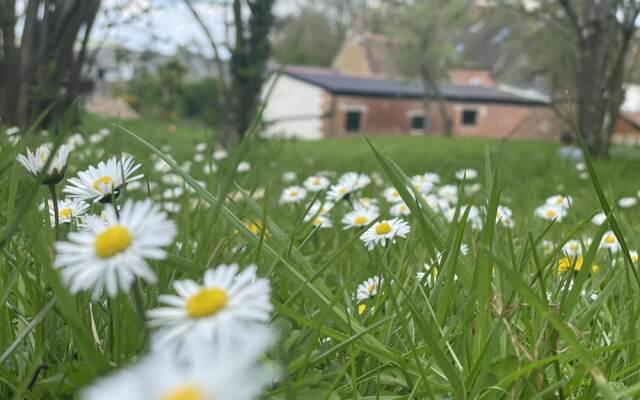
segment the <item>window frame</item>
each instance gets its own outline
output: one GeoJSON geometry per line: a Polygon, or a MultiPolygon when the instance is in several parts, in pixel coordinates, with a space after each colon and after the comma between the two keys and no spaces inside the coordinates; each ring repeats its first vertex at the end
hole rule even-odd
{"type": "Polygon", "coordinates": [[[478,121],[479,113],[477,109],[465,108],[461,110],[460,117],[460,122],[463,127],[475,127],[478,125],[478,121]],[[473,122],[468,122],[466,117],[469,115],[473,115],[473,122]]]}

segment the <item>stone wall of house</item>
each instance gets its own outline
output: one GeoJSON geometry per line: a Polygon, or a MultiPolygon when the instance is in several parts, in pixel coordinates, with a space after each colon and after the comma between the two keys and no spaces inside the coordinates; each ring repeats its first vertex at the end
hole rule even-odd
{"type": "MultiPolygon", "coordinates": [[[[455,136],[485,136],[499,138],[511,137],[516,138],[539,138],[556,139],[567,129],[551,109],[545,106],[537,106],[483,103],[457,103],[447,102],[445,106],[453,122],[452,130],[455,136]],[[475,113],[475,124],[464,123],[463,118],[465,113],[475,113]]],[[[400,99],[352,96],[333,96],[325,99],[326,118],[323,124],[324,137],[339,137],[362,132],[369,134],[404,135],[408,133],[421,134],[420,130],[411,130],[411,117],[423,115],[423,103],[417,99],[400,99]],[[347,114],[351,112],[361,112],[361,124],[359,132],[347,132],[346,127],[347,114]]],[[[444,130],[441,115],[436,104],[431,102],[428,109],[427,116],[428,132],[439,134],[444,130]]]]}

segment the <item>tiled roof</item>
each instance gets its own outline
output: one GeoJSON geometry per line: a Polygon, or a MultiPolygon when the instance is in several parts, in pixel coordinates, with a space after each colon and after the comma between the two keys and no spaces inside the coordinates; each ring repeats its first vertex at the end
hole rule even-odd
{"type": "MultiPolygon", "coordinates": [[[[318,68],[296,67],[288,67],[282,73],[308,83],[322,88],[335,95],[342,95],[420,99],[423,95],[422,85],[407,81],[399,81],[343,75],[334,70],[318,68]]],[[[466,102],[478,102],[535,105],[547,105],[547,103],[538,99],[529,98],[504,91],[497,88],[468,85],[439,84],[439,88],[444,98],[449,101],[466,102]]]]}

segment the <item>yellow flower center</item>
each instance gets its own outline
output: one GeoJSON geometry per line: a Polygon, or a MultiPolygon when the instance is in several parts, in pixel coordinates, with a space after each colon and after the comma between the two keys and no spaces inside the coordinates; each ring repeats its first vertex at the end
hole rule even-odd
{"type": "Polygon", "coordinates": [[[205,396],[203,392],[197,386],[188,384],[190,385],[183,385],[171,391],[162,397],[162,400],[205,400],[205,396]]]}
{"type": "Polygon", "coordinates": [[[316,219],[315,217],[314,224],[317,225],[321,225],[323,222],[322,218],[318,217],[316,219]]]}
{"type": "Polygon", "coordinates": [[[93,182],[92,186],[95,190],[100,191],[102,190],[102,186],[110,184],[112,182],[112,178],[109,176],[104,176],[102,177],[97,179],[93,182]]]}
{"type": "Polygon", "coordinates": [[[375,284],[368,285],[367,288],[367,293],[371,295],[377,288],[377,284],[373,283],[375,284]]]}
{"type": "Polygon", "coordinates": [[[127,249],[133,240],[133,237],[130,232],[126,227],[119,225],[112,225],[107,228],[96,236],[94,244],[96,255],[101,258],[108,258],[127,249]]]}
{"type": "Polygon", "coordinates": [[[605,237],[605,243],[610,244],[614,244],[616,241],[616,237],[613,235],[609,235],[605,237]]]}
{"type": "Polygon", "coordinates": [[[363,225],[367,223],[368,221],[367,217],[363,216],[358,216],[354,219],[354,223],[358,225],[363,225]]]}
{"type": "Polygon", "coordinates": [[[59,217],[64,218],[71,218],[72,214],[72,212],[71,208],[64,208],[60,210],[59,211],[59,217]]]}
{"type": "Polygon", "coordinates": [[[199,318],[212,315],[218,312],[224,308],[228,301],[228,294],[224,289],[217,287],[212,288],[205,288],[189,298],[186,305],[187,311],[190,317],[195,318],[199,318]]]}
{"type": "Polygon", "coordinates": [[[377,235],[383,235],[387,234],[391,232],[391,227],[388,223],[384,222],[377,224],[375,231],[377,235]]]}
{"type": "Polygon", "coordinates": [[[290,193],[290,197],[296,197],[298,196],[298,192],[296,191],[291,191],[290,193]]]}
{"type": "Polygon", "coordinates": [[[366,309],[366,304],[362,303],[360,304],[358,304],[358,310],[359,314],[362,314],[366,309]]]}
{"type": "Polygon", "coordinates": [[[555,210],[551,209],[548,209],[545,214],[548,218],[552,218],[556,217],[557,214],[555,210]]]}
{"type": "Polygon", "coordinates": [[[346,193],[347,192],[346,188],[342,187],[341,186],[338,190],[339,193],[342,194],[346,193]]]}

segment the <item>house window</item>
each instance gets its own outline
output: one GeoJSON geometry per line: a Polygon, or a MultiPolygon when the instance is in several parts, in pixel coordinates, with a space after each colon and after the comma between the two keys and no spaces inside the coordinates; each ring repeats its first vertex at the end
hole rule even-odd
{"type": "Polygon", "coordinates": [[[422,115],[415,115],[410,117],[410,129],[413,131],[424,131],[426,126],[426,121],[424,116],[422,115]]]}
{"type": "Polygon", "coordinates": [[[465,126],[475,126],[477,123],[477,111],[475,110],[463,110],[462,113],[462,125],[465,126]]]}
{"type": "Polygon", "coordinates": [[[359,132],[361,128],[362,112],[358,110],[350,110],[346,112],[345,127],[346,133],[355,133],[359,132]]]}

